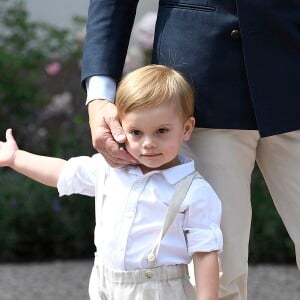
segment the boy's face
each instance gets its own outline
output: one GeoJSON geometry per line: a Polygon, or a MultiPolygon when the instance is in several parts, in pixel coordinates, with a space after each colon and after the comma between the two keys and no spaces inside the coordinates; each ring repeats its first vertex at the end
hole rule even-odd
{"type": "Polygon", "coordinates": [[[187,141],[190,137],[195,121],[192,117],[184,122],[180,117],[175,105],[171,105],[160,105],[155,107],[142,109],[125,114],[122,118],[122,126],[125,132],[127,138],[126,149],[132,156],[140,162],[142,171],[145,173],[155,169],[164,169],[172,167],[179,164],[178,158],[177,156],[183,141],[187,141]]]}

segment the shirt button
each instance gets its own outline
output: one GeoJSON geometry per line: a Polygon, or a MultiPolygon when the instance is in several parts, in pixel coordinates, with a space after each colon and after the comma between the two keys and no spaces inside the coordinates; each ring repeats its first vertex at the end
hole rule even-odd
{"type": "Polygon", "coordinates": [[[148,269],[145,273],[146,277],[148,278],[152,278],[153,276],[153,272],[149,270],[148,269]]]}
{"type": "Polygon", "coordinates": [[[135,184],[135,188],[138,189],[143,185],[139,182],[136,182],[135,184]]]}
{"type": "Polygon", "coordinates": [[[232,30],[230,36],[231,34],[231,38],[233,39],[237,39],[240,38],[240,31],[236,29],[234,30],[232,30]]]}
{"type": "Polygon", "coordinates": [[[153,262],[155,259],[155,255],[151,253],[148,255],[148,261],[153,262]]]}

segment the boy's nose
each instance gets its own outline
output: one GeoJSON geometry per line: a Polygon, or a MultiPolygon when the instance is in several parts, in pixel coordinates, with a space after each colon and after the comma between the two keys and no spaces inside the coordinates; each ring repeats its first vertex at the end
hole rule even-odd
{"type": "Polygon", "coordinates": [[[143,145],[144,147],[149,149],[150,148],[154,148],[155,146],[155,142],[153,138],[147,137],[144,139],[143,145]]]}

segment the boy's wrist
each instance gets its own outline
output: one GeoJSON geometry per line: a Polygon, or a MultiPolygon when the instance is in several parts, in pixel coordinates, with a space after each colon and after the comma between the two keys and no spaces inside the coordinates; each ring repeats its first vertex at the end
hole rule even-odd
{"type": "Polygon", "coordinates": [[[11,163],[7,166],[13,169],[17,168],[16,167],[16,161],[18,153],[20,153],[21,150],[20,149],[16,149],[12,156],[11,161],[11,163]]]}

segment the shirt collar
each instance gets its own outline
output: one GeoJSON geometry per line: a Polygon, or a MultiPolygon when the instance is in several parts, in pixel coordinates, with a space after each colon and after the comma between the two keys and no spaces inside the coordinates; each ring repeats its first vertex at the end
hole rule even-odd
{"type": "Polygon", "coordinates": [[[143,176],[148,177],[153,175],[154,174],[162,174],[167,182],[170,184],[175,184],[188,175],[195,171],[195,166],[194,161],[190,158],[183,155],[178,155],[178,158],[180,162],[180,164],[171,168],[163,170],[155,170],[148,173],[147,174],[143,174],[139,166],[133,166],[127,167],[127,169],[128,173],[133,174],[139,176],[143,176]]]}

